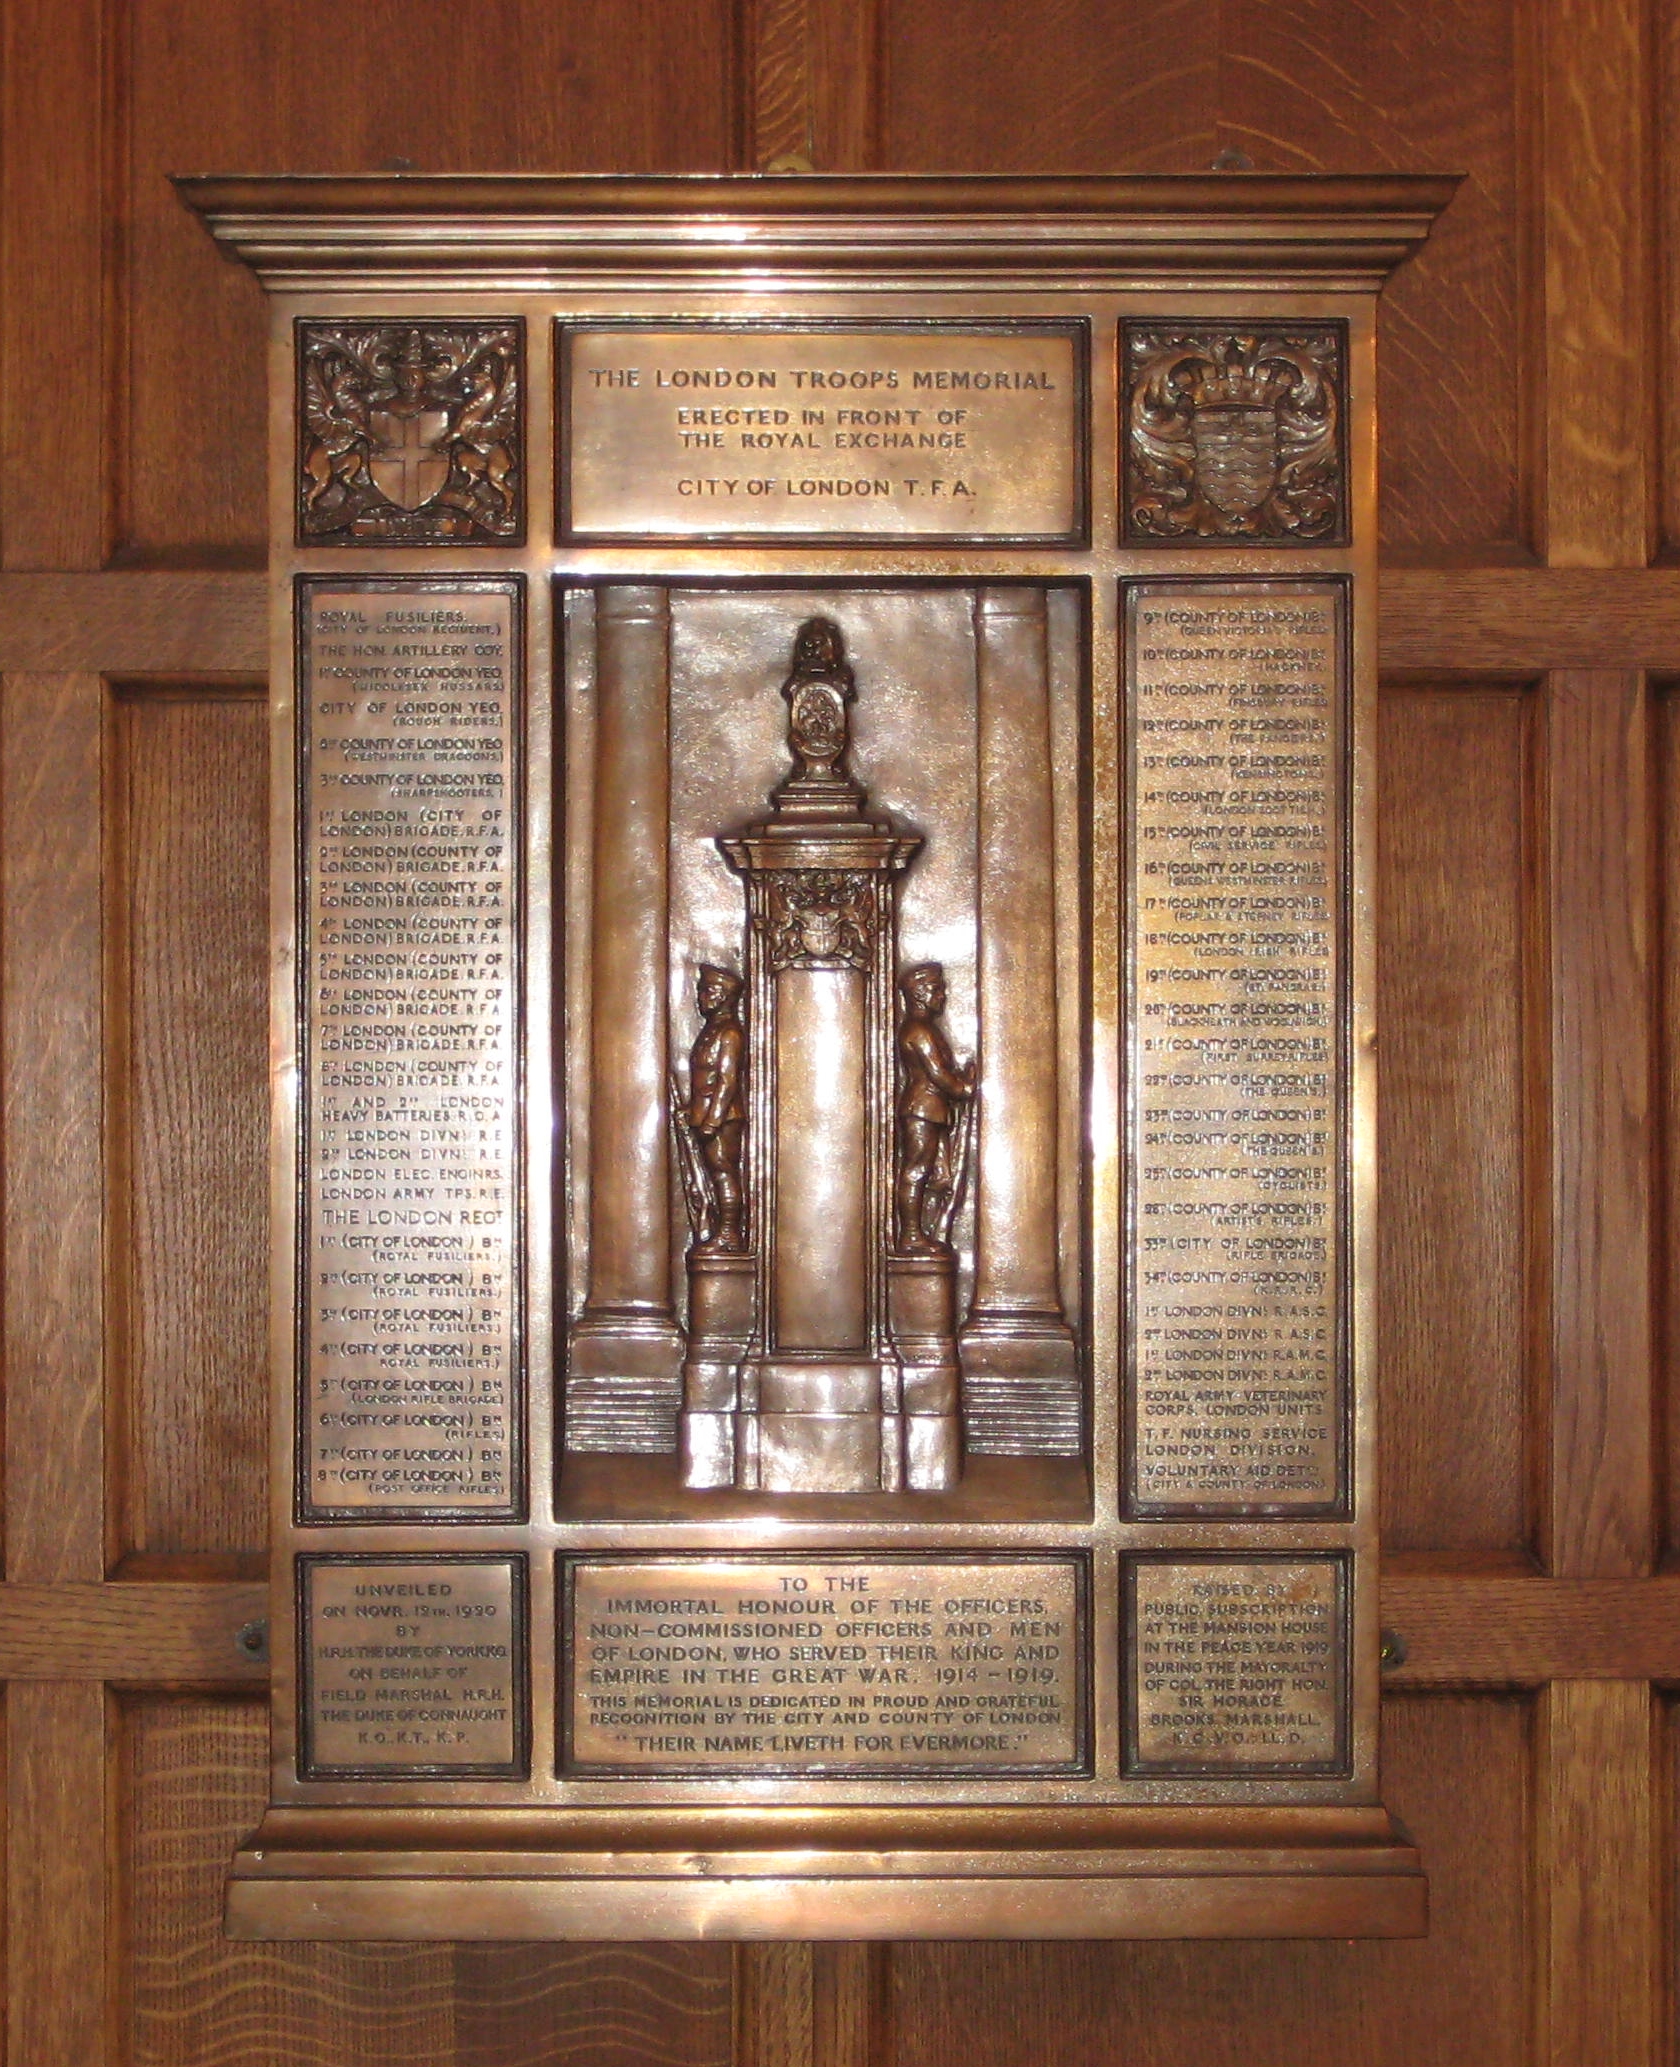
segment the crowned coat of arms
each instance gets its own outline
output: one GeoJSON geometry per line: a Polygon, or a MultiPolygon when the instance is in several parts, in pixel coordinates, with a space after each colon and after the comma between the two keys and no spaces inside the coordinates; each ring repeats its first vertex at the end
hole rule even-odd
{"type": "Polygon", "coordinates": [[[1128,538],[1141,542],[1232,538],[1322,544],[1346,538],[1345,469],[1341,443],[1342,339],[1338,326],[1129,326],[1126,341],[1127,378],[1126,529],[1128,538]]]}

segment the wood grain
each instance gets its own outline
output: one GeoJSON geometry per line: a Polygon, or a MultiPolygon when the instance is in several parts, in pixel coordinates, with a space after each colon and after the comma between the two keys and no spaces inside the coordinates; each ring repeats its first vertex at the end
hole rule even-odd
{"type": "Polygon", "coordinates": [[[1464,172],[1467,179],[1424,249],[1395,276],[1381,303],[1378,406],[1382,430],[1381,519],[1384,541],[1416,547],[1485,546],[1522,537],[1518,459],[1521,351],[1519,244],[1520,194],[1512,0],[1414,0],[1404,6],[1352,9],[1338,0],[1272,0],[1264,7],[1220,10],[1219,144],[1240,149],[1259,169],[1324,172],[1386,169],[1464,172]]]}
{"type": "Polygon", "coordinates": [[[1536,1771],[1536,1845],[1539,1977],[1536,2059],[1540,2067],[1646,2067],[1654,2059],[1664,1997],[1659,1927],[1662,1841],[1658,1809],[1660,1778],[1655,1709],[1649,1689],[1642,1684],[1555,1682],[1540,1699],[1536,1771]]]}
{"type": "Polygon", "coordinates": [[[1658,798],[1658,890],[1659,926],[1658,1071],[1659,1121],[1662,1131],[1662,1231],[1660,1320],[1661,1422],[1664,1440],[1666,1480],[1663,1514],[1664,1555],[1669,1560],[1680,1545],[1680,1395],[1674,1375],[1680,1368],[1680,695],[1671,683],[1653,698],[1658,798]]]}
{"type": "Polygon", "coordinates": [[[728,1952],[725,1948],[480,1947],[231,1943],[220,1932],[221,1883],[233,1846],[254,1826],[266,1798],[266,1718],[256,1702],[154,1697],[126,1703],[124,1873],[128,2021],[124,2067],[724,2067],[729,2058],[728,1952]]]}
{"type": "Polygon", "coordinates": [[[1267,1944],[903,1945],[892,1950],[890,2007],[892,2067],[1115,2067],[1457,2067],[1530,2067],[1524,1932],[1528,1866],[1528,1703],[1442,1696],[1394,1701],[1387,1716],[1385,1797],[1423,1848],[1432,1883],[1429,1939],[1406,1943],[1267,1944]]]}
{"type": "Polygon", "coordinates": [[[895,0],[887,17],[881,114],[883,170],[1156,172],[1206,170],[1216,154],[1220,14],[1184,0],[1118,9],[1110,0],[895,0]]]}
{"type": "Polygon", "coordinates": [[[267,711],[261,692],[188,692],[158,685],[119,693],[112,706],[106,886],[110,924],[107,1107],[111,1174],[111,1348],[114,1387],[126,1408],[120,1554],[261,1552],[266,1540],[267,1306],[267,711]]]}
{"type": "Polygon", "coordinates": [[[82,1679],[136,1685],[172,1683],[229,1684],[267,1682],[268,1664],[248,1658],[236,1640],[241,1629],[268,1616],[267,1588],[257,1583],[125,1583],[41,1585],[10,1584],[0,1588],[0,1677],[8,1681],[82,1679]]]}
{"type": "Polygon", "coordinates": [[[1547,694],[1546,863],[1551,979],[1551,1220],[1553,1232],[1550,1483],[1542,1552],[1559,1576],[1626,1576],[1648,1570],[1653,1548],[1653,1110],[1653,809],[1648,701],[1641,676],[1561,672],[1550,677],[1547,694]]]}
{"type": "Polygon", "coordinates": [[[97,1684],[10,1686],[5,1697],[6,1769],[7,2067],[45,2067],[45,2063],[100,2063],[112,2057],[115,1990],[106,1926],[115,1815],[107,1692],[97,1684]]]}
{"type": "Polygon", "coordinates": [[[109,233],[110,173],[117,122],[117,63],[107,31],[108,9],[95,0],[8,0],[0,33],[0,181],[7,215],[0,254],[0,509],[4,510],[3,559],[7,568],[98,567],[109,543],[108,423],[122,332],[113,321],[115,245],[109,233]]]}
{"type": "MultiPolygon", "coordinates": [[[[1421,566],[1403,561],[1385,566],[1381,579],[1380,663],[1390,677],[1467,682],[1531,678],[1555,666],[1680,672],[1680,569],[1610,570],[1421,566]]],[[[0,669],[80,671],[167,680],[258,675],[266,665],[266,588],[260,574],[200,570],[82,574],[0,574],[0,669]]]]}
{"type": "Polygon", "coordinates": [[[333,12],[329,43],[310,9],[276,8],[261,0],[139,0],[125,11],[133,87],[125,208],[133,337],[120,530],[121,551],[147,560],[238,554],[259,565],[265,539],[264,312],[255,279],[221,259],[167,186],[168,173],[232,166],[247,172],[727,170],[734,152],[732,11],[724,0],[490,0],[464,11],[449,0],[348,0],[333,12]],[[261,82],[259,91],[205,92],[205,80],[261,82]]]}
{"type": "Polygon", "coordinates": [[[888,169],[1204,171],[1222,149],[1236,149],[1262,171],[1463,170],[1470,177],[1424,249],[1385,293],[1381,386],[1384,537],[1410,546],[1483,545],[1522,538],[1519,476],[1519,173],[1512,0],[1421,0],[1405,7],[1349,8],[1337,0],[1270,0],[1266,7],[1124,6],[1088,0],[896,0],[886,40],[882,161],[888,169]]]}
{"type": "Polygon", "coordinates": [[[1530,1168],[1526,1145],[1531,1101],[1525,939],[1533,698],[1518,690],[1459,693],[1396,687],[1382,696],[1379,751],[1378,1026],[1380,1031],[1382,1151],[1379,1211],[1380,1411],[1385,1446],[1383,1543],[1390,1549],[1518,1549],[1528,1542],[1530,1299],[1524,1230],[1528,1188],[1546,1175],[1530,1168]]]}
{"type": "Polygon", "coordinates": [[[733,2067],[816,2067],[814,2050],[813,1945],[802,1943],[738,1945],[734,1954],[734,1994],[735,2014],[733,2067]]]}
{"type": "Polygon", "coordinates": [[[732,2067],[731,1948],[718,1945],[566,1945],[465,1945],[454,1948],[456,2059],[459,2067],[732,2067]]]}
{"type": "Polygon", "coordinates": [[[1384,1673],[1384,1689],[1422,1687],[1537,1688],[1554,1679],[1640,1679],[1680,1685],[1680,1577],[1635,1580],[1567,1580],[1515,1572],[1463,1573],[1413,1569],[1408,1559],[1401,1570],[1387,1569],[1382,1580],[1382,1622],[1402,1638],[1406,1663],[1384,1673]]]}
{"type": "Polygon", "coordinates": [[[1645,0],[1546,0],[1536,9],[1539,203],[1544,308],[1537,426],[1544,460],[1537,531],[1547,562],[1560,566],[1643,566],[1654,544],[1656,471],[1653,369],[1656,309],[1651,253],[1650,21],[1645,0]]]}
{"type": "Polygon", "coordinates": [[[6,1125],[5,1160],[6,1570],[21,1580],[97,1579],[105,1569],[102,1298],[102,1113],[101,743],[105,696],[99,679],[80,675],[10,675],[0,705],[0,790],[5,842],[0,888],[0,1069],[6,1125]]]}
{"type": "MultiPolygon", "coordinates": [[[[1554,1678],[1644,1679],[1680,1688],[1680,1574],[1636,1580],[1562,1580],[1524,1571],[1441,1569],[1438,1560],[1408,1556],[1392,1562],[1382,1581],[1382,1619],[1404,1640],[1406,1662],[1384,1676],[1389,1689],[1456,1687],[1491,1689],[1535,1688],[1554,1678]]],[[[48,1586],[0,1585],[0,1679],[88,1679],[131,1685],[261,1686],[269,1668],[244,1656],[235,1640],[242,1627],[267,1615],[267,1589],[254,1582],[147,1581],[48,1586]]],[[[873,2017],[879,1972],[842,1964],[809,1976],[812,2028],[859,2029],[873,2017]]],[[[842,2060],[855,2038],[835,2038],[831,2043],[842,2060]]]]}

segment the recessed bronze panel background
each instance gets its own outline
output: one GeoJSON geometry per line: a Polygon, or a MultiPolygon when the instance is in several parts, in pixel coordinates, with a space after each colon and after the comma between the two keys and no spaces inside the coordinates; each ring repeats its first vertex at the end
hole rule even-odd
{"type": "Polygon", "coordinates": [[[1344,1499],[1349,1222],[1346,1151],[1349,1002],[1347,759],[1350,744],[1345,584],[1320,580],[1130,583],[1125,614],[1131,857],[1127,928],[1130,1075],[1128,1405],[1130,1495],[1138,1513],[1324,1512],[1344,1499]]]}
{"type": "Polygon", "coordinates": [[[518,578],[314,577],[297,581],[300,1229],[298,1237],[299,1511],[310,1520],[431,1515],[511,1517],[522,1509],[520,869],[523,586],[518,578]]]}
{"type": "Polygon", "coordinates": [[[1267,1556],[1137,1556],[1126,1567],[1126,1770],[1131,1773],[1297,1773],[1345,1771],[1348,1755],[1347,1565],[1344,1557],[1279,1554],[1267,1556]]]}
{"type": "Polygon", "coordinates": [[[520,1778],[529,1771],[526,1569],[523,1557],[443,1554],[431,1556],[304,1555],[298,1558],[300,1769],[305,1777],[374,1779],[393,1782],[474,1776],[520,1778]]]}
{"type": "Polygon", "coordinates": [[[562,535],[585,539],[765,540],[921,542],[1078,543],[1086,529],[1088,325],[1026,320],[1008,323],[572,323],[561,329],[559,467],[562,535]]]}
{"type": "Polygon", "coordinates": [[[781,1558],[570,1559],[565,1561],[562,1700],[567,1720],[564,1768],[570,1773],[884,1775],[1058,1774],[1086,1771],[1087,1571],[1082,1557],[957,1558],[802,1554],[781,1558]]]}

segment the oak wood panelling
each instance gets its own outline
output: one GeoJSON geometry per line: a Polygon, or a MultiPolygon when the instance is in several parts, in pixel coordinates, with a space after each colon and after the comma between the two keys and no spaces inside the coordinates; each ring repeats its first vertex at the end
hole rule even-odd
{"type": "MultiPolygon", "coordinates": [[[[1410,677],[1531,678],[1554,666],[1680,671],[1680,569],[1429,568],[1389,562],[1382,576],[1379,658],[1385,673],[1410,677]]],[[[257,572],[152,571],[73,574],[0,573],[0,668],[77,670],[112,675],[253,674],[267,663],[266,584],[257,572]]]]}
{"type": "Polygon", "coordinates": [[[1550,1215],[1552,1230],[1550,1469],[1542,1548],[1551,1570],[1570,1577],[1636,1575],[1649,1569],[1654,1547],[1654,1252],[1655,1211],[1653,999],[1654,811],[1649,704],[1643,676],[1561,671],[1549,677],[1546,691],[1545,856],[1551,1033],[1550,1215]]]}
{"type": "Polygon", "coordinates": [[[1463,2067],[1529,2067],[1528,2019],[1524,2001],[1528,1852],[1529,1710],[1522,1699],[1439,1696],[1394,1700],[1385,1711],[1385,1797],[1424,1849],[1431,1880],[1431,1927],[1427,1941],[1392,1944],[1015,1945],[990,1947],[900,1946],[891,1954],[892,2067],[1115,2067],[1463,2067]]]}
{"type": "Polygon", "coordinates": [[[1533,144],[1548,170],[1539,194],[1541,346],[1534,403],[1536,532],[1549,564],[1560,566],[1644,566],[1653,542],[1657,477],[1653,364],[1657,310],[1651,231],[1653,100],[1647,62],[1653,16],[1663,11],[1663,0],[1648,12],[1647,0],[1539,0],[1532,10],[1537,71],[1533,144]]]}
{"type": "Polygon", "coordinates": [[[1662,1249],[1659,1261],[1659,1369],[1663,1375],[1658,1410],[1663,1443],[1664,1498],[1659,1537],[1670,1564],[1680,1552],[1680,1373],[1680,936],[1680,681],[1660,683],[1652,701],[1658,861],[1656,941],[1658,982],[1657,1105],[1662,1175],[1662,1249]]]}
{"type": "Polygon", "coordinates": [[[892,0],[882,45],[881,126],[883,170],[1158,172],[1205,170],[1218,150],[1219,12],[1178,0],[1155,6],[1115,0],[892,0]]]}
{"type": "MultiPolygon", "coordinates": [[[[262,0],[137,0],[113,14],[125,27],[128,101],[124,207],[128,252],[123,277],[130,343],[120,468],[120,549],[144,558],[236,552],[259,562],[264,542],[264,311],[255,278],[219,258],[167,185],[168,173],[212,171],[668,171],[728,169],[737,151],[734,19],[728,0],[410,0],[344,0],[329,13],[262,0]]],[[[60,0],[81,10],[97,0],[60,0]]]]}
{"type": "Polygon", "coordinates": [[[267,1710],[253,1702],[156,1696],[124,1703],[123,1954],[124,2067],[725,2067],[730,2057],[730,1953],[725,1947],[274,1945],[229,1942],[220,1933],[221,1884],[233,1846],[255,1823],[266,1800],[267,1710]]]}
{"type": "Polygon", "coordinates": [[[122,1431],[117,1555],[249,1554],[258,1571],[266,1539],[267,971],[267,707],[260,691],[198,692],[157,685],[119,690],[111,705],[107,810],[107,1140],[111,1380],[122,1431]]]}
{"type": "Polygon", "coordinates": [[[1534,1274],[1525,1229],[1536,1174],[1528,1138],[1536,1103],[1528,1004],[1533,958],[1528,945],[1534,695],[1519,689],[1473,691],[1390,686],[1382,695],[1379,752],[1378,1016],[1382,1102],[1380,1177],[1380,1403],[1384,1442],[1384,1544],[1391,1550],[1522,1551],[1530,1538],[1529,1408],[1536,1343],[1534,1274]]]}
{"type": "Polygon", "coordinates": [[[98,1579],[104,1571],[101,1036],[102,1032],[101,748],[105,690],[97,676],[8,675],[0,708],[0,818],[6,836],[0,895],[0,1103],[7,1119],[3,1176],[5,1200],[6,1570],[10,1579],[41,1582],[98,1579]]]}
{"type": "MultiPolygon", "coordinates": [[[[1654,234],[1657,247],[1657,344],[1653,360],[1657,386],[1661,533],[1666,555],[1671,558],[1680,550],[1680,136],[1671,120],[1658,120],[1655,127],[1657,167],[1654,234]]],[[[1653,57],[1656,105],[1669,111],[1680,104],[1680,9],[1660,6],[1655,12],[1653,57]]]]}
{"type": "Polygon", "coordinates": [[[744,0],[746,82],[750,101],[747,146],[742,159],[748,169],[765,170],[782,160],[825,172],[868,171],[877,161],[878,60],[884,0],[744,0]]]}
{"type": "Polygon", "coordinates": [[[4,236],[0,238],[0,550],[7,568],[97,567],[108,550],[111,512],[107,467],[108,419],[121,334],[110,324],[107,266],[116,93],[99,0],[9,0],[0,16],[0,192],[4,197],[4,236]]]}
{"type": "Polygon", "coordinates": [[[1560,1679],[1539,1696],[1536,1816],[1537,2067],[1645,2067],[1654,2059],[1665,1993],[1660,1968],[1665,1789],[1658,1708],[1647,1685],[1560,1679]]]}
{"type": "Polygon", "coordinates": [[[882,160],[888,169],[1144,171],[1205,170],[1220,149],[1239,149],[1261,171],[1457,170],[1470,176],[1423,251],[1401,271],[1385,295],[1379,400],[1383,427],[1383,532],[1389,543],[1418,550],[1522,545],[1518,402],[1521,362],[1517,53],[1512,0],[1415,0],[1415,4],[1350,9],[1343,0],[1268,0],[1265,6],[1142,5],[1140,0],[900,0],[890,9],[884,45],[882,160]]]}
{"type": "Polygon", "coordinates": [[[106,1922],[115,1825],[110,1700],[102,1685],[87,1683],[9,1687],[5,1696],[6,1864],[6,2067],[104,2066],[113,2057],[114,1995],[106,1922]]]}

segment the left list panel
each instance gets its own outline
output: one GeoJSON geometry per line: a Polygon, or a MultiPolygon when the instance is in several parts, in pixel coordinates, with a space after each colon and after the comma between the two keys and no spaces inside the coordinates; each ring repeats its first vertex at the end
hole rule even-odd
{"type": "Polygon", "coordinates": [[[298,1504],[300,1519],[517,1518],[523,1505],[520,1153],[522,584],[518,577],[345,579],[301,576],[296,585],[298,711],[299,1373],[298,1504]]]}

